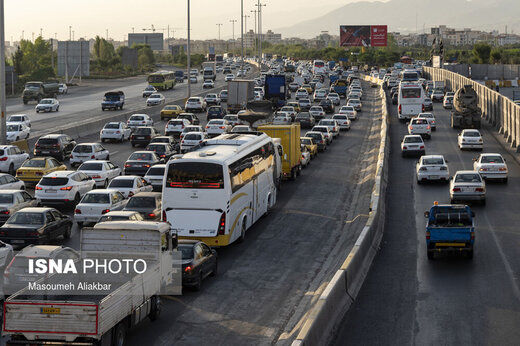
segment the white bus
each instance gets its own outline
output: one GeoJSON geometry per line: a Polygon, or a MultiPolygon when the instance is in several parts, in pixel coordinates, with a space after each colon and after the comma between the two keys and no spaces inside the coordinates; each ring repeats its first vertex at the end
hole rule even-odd
{"type": "Polygon", "coordinates": [[[162,195],[162,218],[171,224],[172,233],[176,233],[179,239],[194,239],[202,241],[211,246],[226,246],[237,240],[243,240],[247,229],[253,225],[259,218],[275,205],[277,198],[276,184],[278,179],[280,159],[272,138],[262,133],[256,134],[226,134],[203,142],[200,147],[168,162],[165,172],[165,180],[162,195]]]}
{"type": "Polygon", "coordinates": [[[314,60],[313,63],[313,74],[315,75],[326,74],[326,69],[325,62],[322,60],[314,60]]]}
{"type": "Polygon", "coordinates": [[[423,88],[417,83],[413,83],[401,82],[399,87],[398,96],[398,120],[403,121],[408,120],[416,116],[420,113],[424,111],[424,105],[425,93],[423,88]]]}

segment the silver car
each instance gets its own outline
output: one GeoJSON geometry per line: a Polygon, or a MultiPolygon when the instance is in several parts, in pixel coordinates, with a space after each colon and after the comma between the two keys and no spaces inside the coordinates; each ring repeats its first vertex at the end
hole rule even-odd
{"type": "Polygon", "coordinates": [[[481,175],[476,171],[457,171],[455,175],[451,180],[450,185],[450,200],[452,204],[461,201],[480,201],[484,206],[486,199],[486,189],[485,182],[481,175]]]}

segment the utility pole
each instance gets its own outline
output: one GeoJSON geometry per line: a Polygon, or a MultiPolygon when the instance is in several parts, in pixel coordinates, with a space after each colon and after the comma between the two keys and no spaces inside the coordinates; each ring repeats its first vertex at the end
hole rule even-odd
{"type": "Polygon", "coordinates": [[[243,4],[243,0],[241,0],[241,69],[243,73],[244,57],[244,21],[243,4]]]}
{"type": "Polygon", "coordinates": [[[132,27],[132,33],[135,33],[135,27],[132,27]]]}
{"type": "Polygon", "coordinates": [[[215,24],[218,26],[218,39],[220,42],[221,38],[221,26],[224,24],[219,23],[215,24]]]}
{"type": "Polygon", "coordinates": [[[254,13],[255,26],[254,27],[254,54],[256,54],[257,50],[257,41],[256,43],[257,35],[257,13],[258,11],[256,9],[249,12],[254,13]]]}
{"type": "Polygon", "coordinates": [[[76,40],[75,39],[75,30],[72,30],[72,41],[76,40]]]}
{"type": "Polygon", "coordinates": [[[106,29],[106,39],[108,42],[109,37],[108,39],[108,29],[106,29]]]}
{"type": "Polygon", "coordinates": [[[7,144],[6,137],[6,96],[5,65],[5,37],[4,4],[4,0],[0,0],[0,100],[0,143],[4,145],[7,144]]]}
{"type": "Polygon", "coordinates": [[[43,30],[44,29],[40,28],[40,37],[44,38],[43,37],[43,33],[42,32],[43,30]]]}
{"type": "Polygon", "coordinates": [[[69,41],[72,41],[72,29],[71,28],[73,27],[69,26],[69,41]]]}
{"type": "Polygon", "coordinates": [[[233,19],[229,21],[232,23],[232,32],[233,48],[233,53],[234,55],[235,47],[235,42],[234,29],[234,25],[237,21],[238,20],[233,19]]]}
{"type": "Polygon", "coordinates": [[[258,49],[259,59],[263,58],[262,57],[262,11],[262,7],[266,6],[265,4],[261,4],[260,1],[261,0],[258,0],[258,2],[256,6],[258,7],[258,42],[259,40],[258,49]]]}
{"type": "Polygon", "coordinates": [[[191,72],[190,74],[191,67],[190,46],[190,0],[187,0],[187,70],[188,76],[187,95],[187,99],[191,97],[191,72]]]}

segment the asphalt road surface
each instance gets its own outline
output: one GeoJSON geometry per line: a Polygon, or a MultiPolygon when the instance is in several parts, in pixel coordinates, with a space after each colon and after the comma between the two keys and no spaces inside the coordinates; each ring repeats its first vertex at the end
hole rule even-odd
{"type": "MultiPolygon", "coordinates": [[[[396,106],[392,106],[390,134],[391,148],[386,225],[380,252],[376,257],[358,297],[342,322],[342,326],[334,341],[334,345],[518,345],[520,341],[520,293],[519,289],[520,265],[520,231],[517,226],[520,221],[520,214],[516,209],[520,192],[520,166],[513,156],[508,153],[494,137],[487,126],[481,130],[484,140],[484,152],[501,153],[507,161],[509,172],[509,181],[508,185],[493,183],[487,183],[487,206],[471,206],[476,214],[476,238],[474,259],[470,260],[454,256],[439,258],[429,262],[426,256],[424,211],[429,210],[434,201],[449,203],[449,189],[447,184],[431,184],[417,185],[415,178],[415,158],[400,158],[400,141],[406,133],[406,126],[398,122],[396,115],[396,106]]],[[[443,154],[449,162],[450,175],[461,169],[473,169],[472,159],[479,153],[468,151],[459,151],[457,144],[457,130],[449,128],[449,113],[436,102],[434,109],[438,129],[426,143],[427,154],[443,154]]]]}

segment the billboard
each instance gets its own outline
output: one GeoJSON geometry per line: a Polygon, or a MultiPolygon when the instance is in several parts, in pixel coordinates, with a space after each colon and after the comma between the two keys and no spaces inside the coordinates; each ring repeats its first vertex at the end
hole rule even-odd
{"type": "Polygon", "coordinates": [[[57,64],[58,76],[70,76],[68,77],[77,76],[89,76],[90,58],[89,41],[81,40],[79,41],[58,41],[57,52],[57,64]]]}
{"type": "Polygon", "coordinates": [[[340,46],[345,47],[379,47],[387,45],[387,25],[340,25],[340,46]]]}

